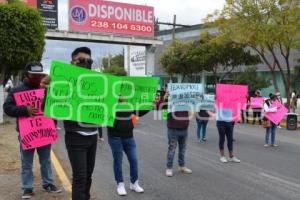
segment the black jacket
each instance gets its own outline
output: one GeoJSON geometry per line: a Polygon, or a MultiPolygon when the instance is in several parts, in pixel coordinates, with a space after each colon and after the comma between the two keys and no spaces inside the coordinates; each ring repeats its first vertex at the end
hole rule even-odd
{"type": "MultiPolygon", "coordinates": [[[[17,118],[22,117],[29,117],[28,111],[26,106],[17,106],[14,97],[14,93],[25,91],[38,89],[39,88],[35,88],[28,85],[26,81],[23,81],[19,86],[12,88],[7,97],[4,104],[3,105],[3,109],[4,111],[8,116],[17,118]]],[[[16,124],[16,130],[19,131],[18,125],[18,121],[16,124]]]]}
{"type": "Polygon", "coordinates": [[[116,118],[113,127],[107,127],[107,130],[108,136],[112,137],[129,138],[133,137],[133,132],[134,126],[132,120],[132,115],[134,114],[141,117],[149,112],[149,110],[145,111],[131,111],[117,112],[116,114],[116,118]]]}

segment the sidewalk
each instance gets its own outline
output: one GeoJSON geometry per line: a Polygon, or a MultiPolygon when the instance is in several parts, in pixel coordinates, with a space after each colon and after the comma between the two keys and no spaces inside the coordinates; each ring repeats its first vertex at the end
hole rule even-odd
{"type": "MultiPolygon", "coordinates": [[[[20,166],[21,166],[19,148],[19,143],[17,137],[17,133],[15,130],[15,120],[10,118],[5,118],[4,124],[0,124],[0,173],[0,199],[7,200],[14,200],[21,199],[21,193],[20,166]]],[[[63,193],[56,194],[48,193],[43,191],[41,186],[40,167],[37,154],[35,154],[33,169],[34,173],[34,196],[30,199],[37,200],[63,200],[70,199],[70,195],[65,191],[55,170],[54,167],[52,167],[55,183],[59,188],[63,189],[63,193]]]]}

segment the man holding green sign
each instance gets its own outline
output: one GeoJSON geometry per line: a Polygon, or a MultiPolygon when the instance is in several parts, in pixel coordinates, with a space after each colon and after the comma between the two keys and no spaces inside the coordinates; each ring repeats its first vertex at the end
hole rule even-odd
{"type": "Polygon", "coordinates": [[[72,200],[81,200],[90,199],[90,190],[92,182],[92,176],[94,168],[97,145],[97,136],[98,130],[96,125],[85,123],[79,123],[76,121],[85,122],[92,122],[99,124],[106,120],[113,123],[113,119],[106,118],[107,115],[112,118],[113,114],[109,115],[105,114],[111,111],[106,110],[105,103],[109,103],[113,104],[115,102],[106,102],[104,97],[100,96],[105,94],[107,79],[96,74],[90,70],[92,62],[90,49],[86,47],[81,47],[74,50],[72,54],[72,64],[81,68],[78,68],[65,64],[57,62],[52,63],[50,75],[53,80],[48,90],[45,106],[45,115],[51,117],[64,120],[65,138],[65,142],[69,158],[72,168],[73,175],[72,192],[72,200]]]}
{"type": "MultiPolygon", "coordinates": [[[[123,124],[123,119],[116,119],[117,113],[129,113],[128,117],[137,111],[142,111],[137,115],[142,115],[148,111],[153,109],[153,102],[159,80],[158,78],[143,77],[119,77],[101,73],[90,70],[92,62],[90,49],[86,47],[81,47],[73,50],[71,64],[78,66],[78,67],[56,61],[52,62],[51,70],[50,74],[51,78],[51,84],[48,90],[45,106],[45,116],[64,120],[65,136],[65,141],[73,172],[72,199],[89,199],[90,195],[91,179],[94,168],[97,143],[97,126],[92,124],[113,127],[109,129],[110,136],[114,137],[114,133],[121,131],[114,131],[120,128],[119,123],[123,124]],[[118,102],[121,97],[124,103],[120,104],[118,102]]],[[[138,186],[137,175],[132,180],[131,188],[138,192],[144,191],[138,186]]],[[[122,129],[122,135],[124,135],[124,131],[132,137],[132,128],[128,131],[122,129]]]]}

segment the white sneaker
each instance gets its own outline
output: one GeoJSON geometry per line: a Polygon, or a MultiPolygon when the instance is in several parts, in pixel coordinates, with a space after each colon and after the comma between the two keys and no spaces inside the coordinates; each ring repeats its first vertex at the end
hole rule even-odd
{"type": "Polygon", "coordinates": [[[166,169],[166,176],[168,177],[172,177],[173,175],[173,170],[171,169],[166,169]]]}
{"type": "Polygon", "coordinates": [[[127,195],[127,193],[125,189],[125,186],[123,182],[120,182],[117,187],[117,191],[118,195],[123,196],[127,195]]]}
{"type": "Polygon", "coordinates": [[[273,144],[270,146],[274,147],[278,147],[278,145],[277,144],[273,144]]]}
{"type": "Polygon", "coordinates": [[[182,167],[178,167],[178,171],[182,173],[189,174],[193,173],[192,172],[192,170],[184,166],[182,167]]]}
{"type": "Polygon", "coordinates": [[[236,163],[240,163],[241,162],[238,158],[234,156],[234,157],[228,159],[228,161],[236,163]]]}
{"type": "Polygon", "coordinates": [[[130,183],[130,189],[138,193],[143,193],[144,191],[145,190],[141,187],[140,186],[138,182],[138,179],[137,182],[136,180],[134,184],[130,183]]]}
{"type": "Polygon", "coordinates": [[[269,147],[269,145],[267,144],[265,144],[264,147],[269,147]]]}
{"type": "Polygon", "coordinates": [[[226,157],[224,156],[223,155],[220,159],[221,162],[223,163],[227,163],[228,161],[226,157]]]}

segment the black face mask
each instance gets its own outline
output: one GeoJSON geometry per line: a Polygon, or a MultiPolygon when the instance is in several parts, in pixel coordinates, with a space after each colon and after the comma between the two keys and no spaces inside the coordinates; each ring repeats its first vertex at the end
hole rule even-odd
{"type": "Polygon", "coordinates": [[[84,68],[91,69],[93,61],[92,59],[88,58],[87,59],[83,58],[79,58],[78,60],[77,58],[78,62],[77,61],[76,65],[84,68]]]}

